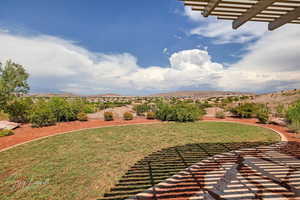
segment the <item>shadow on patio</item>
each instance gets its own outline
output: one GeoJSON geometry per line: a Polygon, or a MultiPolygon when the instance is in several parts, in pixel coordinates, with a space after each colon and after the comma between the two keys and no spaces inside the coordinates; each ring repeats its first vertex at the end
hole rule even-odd
{"type": "Polygon", "coordinates": [[[289,181],[298,180],[300,176],[299,171],[300,163],[299,158],[300,144],[294,142],[273,144],[269,143],[209,143],[191,144],[173,147],[154,152],[132,166],[111,191],[105,194],[103,199],[161,199],[188,199],[191,197],[198,199],[242,199],[243,195],[247,198],[262,199],[268,192],[271,198],[278,194],[287,198],[299,195],[299,186],[293,182],[292,186],[289,181]]]}

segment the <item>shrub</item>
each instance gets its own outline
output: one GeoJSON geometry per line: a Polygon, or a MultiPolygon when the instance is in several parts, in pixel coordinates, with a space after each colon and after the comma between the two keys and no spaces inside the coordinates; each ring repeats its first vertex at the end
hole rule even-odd
{"type": "Polygon", "coordinates": [[[9,120],[14,122],[21,123],[25,123],[29,121],[29,115],[33,102],[31,99],[32,98],[17,98],[10,102],[9,102],[5,108],[5,112],[8,114],[9,118],[9,120]]]}
{"type": "Polygon", "coordinates": [[[216,116],[215,117],[220,119],[224,119],[225,118],[225,114],[224,111],[218,111],[217,113],[216,111],[216,116]]]}
{"type": "Polygon", "coordinates": [[[297,102],[288,108],[286,115],[288,121],[291,122],[300,121],[300,101],[297,102]]]}
{"type": "Polygon", "coordinates": [[[15,133],[11,130],[10,130],[2,129],[4,130],[0,130],[0,137],[9,136],[14,134],[15,133]]]}
{"type": "Polygon", "coordinates": [[[57,121],[55,116],[47,102],[41,100],[35,104],[31,112],[30,119],[31,124],[32,122],[32,127],[41,127],[46,126],[55,125],[57,121]]]}
{"type": "Polygon", "coordinates": [[[258,107],[256,114],[257,119],[258,117],[259,122],[264,124],[268,123],[269,119],[269,111],[268,107],[262,104],[259,104],[258,107]]]}
{"type": "Polygon", "coordinates": [[[156,112],[156,118],[161,120],[164,121],[175,121],[176,119],[176,113],[175,109],[172,109],[171,105],[167,104],[160,104],[158,107],[157,111],[156,112]]]}
{"type": "Polygon", "coordinates": [[[297,102],[289,108],[288,108],[287,112],[286,117],[289,123],[289,128],[290,128],[295,132],[299,132],[300,130],[300,101],[297,102]]]}
{"type": "Polygon", "coordinates": [[[83,112],[87,114],[94,113],[95,111],[95,106],[91,104],[84,104],[82,109],[82,113],[83,112]]]}
{"type": "Polygon", "coordinates": [[[107,121],[113,121],[114,120],[113,117],[113,113],[111,112],[104,112],[104,120],[107,121]]]}
{"type": "Polygon", "coordinates": [[[284,105],[282,104],[281,104],[277,106],[276,109],[276,117],[284,117],[286,112],[286,109],[284,105]]]}
{"type": "Polygon", "coordinates": [[[181,104],[173,105],[165,104],[161,104],[160,106],[159,104],[156,114],[157,119],[159,119],[163,121],[173,121],[186,122],[190,122],[198,120],[204,114],[203,110],[200,110],[196,105],[192,104],[181,104]]]}
{"type": "Polygon", "coordinates": [[[143,116],[145,112],[146,112],[151,110],[151,107],[147,104],[140,104],[135,106],[134,105],[134,110],[135,110],[138,116],[143,116]]]}
{"type": "Polygon", "coordinates": [[[258,109],[257,105],[253,103],[245,103],[231,109],[230,111],[235,115],[238,117],[243,118],[250,118],[255,117],[258,109]]]}
{"type": "Polygon", "coordinates": [[[123,115],[123,119],[126,120],[132,120],[133,118],[133,114],[129,112],[125,112],[123,115]]]}
{"type": "Polygon", "coordinates": [[[80,106],[79,102],[69,102],[63,98],[58,97],[54,97],[49,100],[48,104],[51,111],[54,115],[56,117],[56,121],[59,122],[69,121],[73,121],[77,119],[77,115],[81,110],[81,104],[80,106]]]}
{"type": "Polygon", "coordinates": [[[147,112],[146,117],[147,119],[151,120],[155,119],[155,113],[153,112],[147,112]]]}
{"type": "Polygon", "coordinates": [[[86,113],[82,112],[81,112],[77,114],[77,119],[80,121],[88,121],[88,117],[86,113]]]}
{"type": "Polygon", "coordinates": [[[258,114],[257,112],[257,117],[260,123],[265,124],[268,122],[269,118],[269,117],[268,113],[264,112],[259,112],[258,114]]]}

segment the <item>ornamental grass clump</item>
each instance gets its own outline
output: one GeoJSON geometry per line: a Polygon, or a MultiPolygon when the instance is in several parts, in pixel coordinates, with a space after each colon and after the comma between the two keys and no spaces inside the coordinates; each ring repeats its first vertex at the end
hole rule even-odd
{"type": "Polygon", "coordinates": [[[111,112],[104,112],[104,120],[107,121],[113,121],[114,119],[113,113],[111,112]]]}
{"type": "Polygon", "coordinates": [[[129,112],[125,112],[123,115],[123,119],[126,120],[133,120],[133,114],[129,112]]]}
{"type": "Polygon", "coordinates": [[[80,121],[88,121],[88,117],[86,113],[82,112],[81,112],[77,114],[77,119],[80,121]]]}
{"type": "Polygon", "coordinates": [[[151,120],[155,119],[155,113],[153,112],[147,112],[146,117],[147,119],[151,120]]]}

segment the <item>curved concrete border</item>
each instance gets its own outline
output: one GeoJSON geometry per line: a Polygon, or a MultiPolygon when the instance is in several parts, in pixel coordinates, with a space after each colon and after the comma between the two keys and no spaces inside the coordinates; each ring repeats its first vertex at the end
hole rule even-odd
{"type": "MultiPolygon", "coordinates": [[[[148,122],[150,123],[145,123],[127,124],[116,125],[104,126],[88,128],[81,129],[64,132],[46,136],[38,138],[28,141],[11,146],[0,150],[0,153],[11,149],[15,147],[19,146],[36,141],[44,139],[51,137],[65,134],[70,133],[87,130],[105,128],[114,127],[118,127],[136,125],[143,125],[152,124],[167,123],[165,122],[148,122]]],[[[264,128],[269,129],[276,133],[280,135],[281,139],[281,141],[288,141],[288,139],[280,132],[271,128],[255,124],[248,123],[244,122],[228,121],[208,120],[204,120],[201,122],[224,122],[231,123],[242,124],[251,126],[255,126],[264,128]]]]}

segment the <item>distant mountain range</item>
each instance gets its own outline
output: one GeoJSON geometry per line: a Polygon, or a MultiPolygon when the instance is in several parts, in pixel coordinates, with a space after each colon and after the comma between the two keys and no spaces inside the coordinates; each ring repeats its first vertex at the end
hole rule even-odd
{"type": "Polygon", "coordinates": [[[188,96],[197,97],[213,97],[217,96],[232,95],[256,95],[252,93],[235,92],[227,91],[176,91],[174,92],[161,93],[150,95],[151,96],[159,96],[164,97],[168,96],[168,97],[172,96],[177,97],[184,97],[188,96]]]}
{"type": "Polygon", "coordinates": [[[122,95],[111,93],[104,94],[92,95],[79,95],[71,93],[33,93],[28,95],[28,96],[41,97],[93,97],[91,98],[100,97],[113,97],[120,96],[122,95]]]}
{"type": "MultiPolygon", "coordinates": [[[[161,93],[149,95],[148,96],[152,97],[156,96],[157,97],[168,97],[172,96],[177,97],[211,97],[229,95],[253,95],[255,94],[239,92],[221,91],[177,91],[173,92],[161,93]]],[[[119,94],[113,93],[109,93],[94,95],[78,95],[71,93],[37,93],[35,94],[29,94],[29,96],[42,97],[88,97],[92,98],[99,97],[108,97],[125,96],[119,94]]]]}
{"type": "MultiPolygon", "coordinates": [[[[269,102],[278,101],[278,102],[289,99],[291,101],[293,101],[300,98],[300,89],[296,90],[289,90],[274,92],[273,93],[259,94],[241,92],[221,91],[178,91],[162,93],[153,94],[147,96],[151,97],[155,97],[153,96],[160,97],[188,97],[205,98],[222,96],[226,96],[230,95],[234,96],[239,95],[250,95],[255,96],[255,101],[260,102],[269,102]]],[[[32,93],[27,96],[46,97],[89,97],[93,98],[98,97],[110,97],[125,96],[115,93],[109,93],[94,95],[79,95],[71,93],[32,93]]]]}

